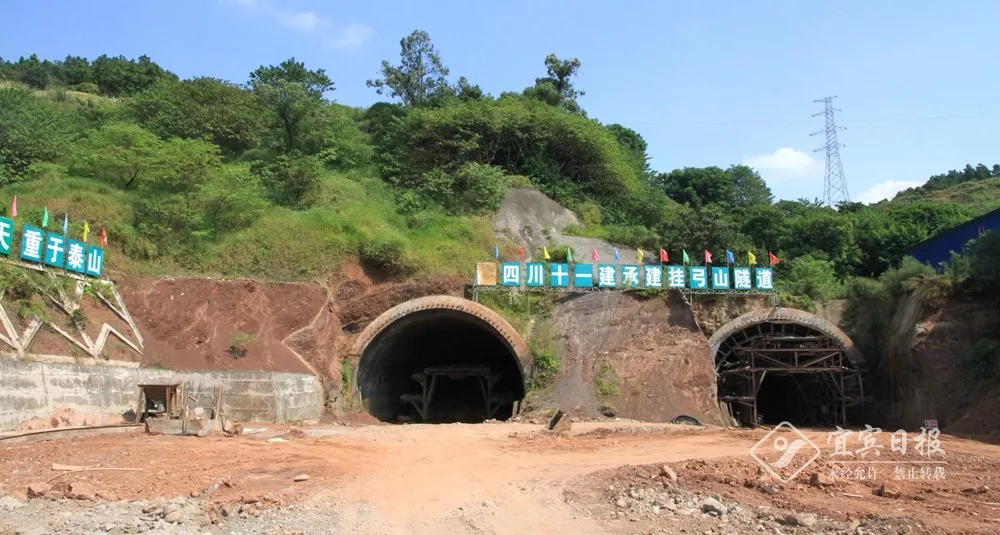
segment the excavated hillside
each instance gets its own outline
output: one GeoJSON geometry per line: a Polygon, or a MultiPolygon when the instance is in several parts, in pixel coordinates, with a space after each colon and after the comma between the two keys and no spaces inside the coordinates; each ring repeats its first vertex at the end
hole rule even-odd
{"type": "MultiPolygon", "coordinates": [[[[281,283],[189,277],[140,279],[121,284],[120,291],[145,340],[142,364],[180,370],[259,370],[315,373],[323,379],[332,397],[339,397],[345,356],[358,333],[381,313],[402,302],[428,295],[463,295],[468,280],[453,278],[426,278],[402,282],[356,264],[345,266],[324,281],[308,283],[281,283]]],[[[579,416],[594,417],[603,413],[660,422],[684,413],[712,423],[718,421],[714,368],[705,335],[701,331],[690,307],[676,291],[645,299],[616,291],[562,296],[553,313],[553,333],[557,340],[560,372],[551,386],[533,397],[533,404],[573,411],[579,416]]],[[[564,226],[578,223],[576,216],[535,190],[512,190],[493,223],[498,235],[521,240],[530,247],[569,243],[581,251],[596,247],[602,256],[613,257],[613,245],[599,240],[561,235],[564,226]]],[[[627,262],[627,248],[620,247],[627,262]]]]}
{"type": "Polygon", "coordinates": [[[357,266],[347,268],[324,283],[270,283],[247,280],[220,280],[196,277],[143,279],[122,285],[120,290],[146,341],[142,364],[157,365],[178,370],[254,370],[315,373],[326,381],[340,382],[342,355],[357,332],[378,315],[399,303],[418,297],[460,291],[461,281],[448,278],[418,280],[406,282],[376,282],[357,266]]]}
{"type": "Polygon", "coordinates": [[[676,290],[646,299],[619,292],[599,292],[569,295],[559,300],[553,314],[559,345],[560,372],[553,385],[538,394],[531,403],[547,407],[560,407],[579,417],[596,417],[602,414],[651,421],[664,421],[680,415],[693,416],[710,423],[720,423],[714,363],[707,341],[700,331],[689,306],[676,290]]]}
{"type": "MultiPolygon", "coordinates": [[[[925,419],[937,420],[941,428],[952,434],[1000,436],[1000,385],[988,385],[966,370],[965,363],[978,339],[1000,333],[1000,310],[986,304],[931,296],[926,288],[919,288],[897,300],[889,324],[879,332],[871,328],[854,334],[858,342],[875,349],[876,367],[875,395],[877,399],[873,416],[894,427],[916,428],[924,424],[925,419]]],[[[854,323],[861,326],[879,325],[869,315],[878,313],[877,309],[869,308],[860,312],[854,323]]]]}

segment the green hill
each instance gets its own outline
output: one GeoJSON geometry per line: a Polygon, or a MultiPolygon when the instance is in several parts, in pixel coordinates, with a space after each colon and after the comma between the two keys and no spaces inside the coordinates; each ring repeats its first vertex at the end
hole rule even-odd
{"type": "MultiPolygon", "coordinates": [[[[544,75],[522,90],[489,95],[463,77],[452,83],[426,33],[418,31],[409,36],[398,67],[384,61],[379,78],[366,83],[391,100],[361,110],[335,103],[336,83],[321,69],[311,69],[292,58],[278,65],[262,65],[239,83],[207,77],[180,79],[145,56],[132,60],[122,57],[0,60],[0,149],[0,210],[6,211],[14,194],[19,198],[19,222],[39,223],[44,208],[58,221],[68,212],[73,236],[79,236],[84,222],[108,232],[108,268],[113,276],[153,273],[184,273],[296,280],[319,278],[356,259],[391,276],[455,275],[469,278],[474,262],[493,257],[492,217],[510,187],[535,187],[579,214],[585,227],[566,230],[655,253],[662,247],[676,260],[686,251],[696,260],[705,249],[724,259],[726,249],[742,264],[750,252],[765,260],[771,251],[783,260],[775,267],[782,295],[824,300],[839,296],[852,278],[877,276],[898,265],[907,247],[996,206],[1000,166],[978,166],[931,177],[927,184],[870,207],[853,202],[833,209],[808,200],[776,201],[756,170],[740,164],[659,171],[649,168],[646,142],[638,132],[588,116],[578,103],[575,76],[581,61],[547,56],[544,75]]],[[[500,244],[507,257],[519,244],[500,244]]]]}

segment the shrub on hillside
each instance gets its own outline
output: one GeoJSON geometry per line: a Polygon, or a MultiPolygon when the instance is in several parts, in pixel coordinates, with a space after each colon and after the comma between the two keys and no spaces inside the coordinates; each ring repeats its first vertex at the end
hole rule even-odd
{"type": "Polygon", "coordinates": [[[281,155],[271,161],[254,163],[250,169],[251,173],[258,177],[272,201],[278,204],[295,208],[308,208],[312,203],[312,198],[318,189],[318,181],[322,171],[322,165],[317,157],[292,157],[285,155],[281,155]]]}
{"type": "Polygon", "coordinates": [[[407,246],[402,239],[391,237],[377,237],[366,240],[361,246],[360,251],[361,260],[369,265],[394,275],[406,275],[416,271],[416,267],[408,259],[405,251],[407,246]]]}
{"type": "Polygon", "coordinates": [[[508,190],[506,176],[503,170],[495,166],[476,163],[469,163],[458,170],[454,177],[452,201],[447,203],[452,213],[466,213],[479,214],[495,212],[499,207],[508,190]]]}

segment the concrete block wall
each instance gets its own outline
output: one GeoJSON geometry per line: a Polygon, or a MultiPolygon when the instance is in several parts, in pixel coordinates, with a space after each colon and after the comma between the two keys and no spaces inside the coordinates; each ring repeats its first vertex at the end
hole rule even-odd
{"type": "Polygon", "coordinates": [[[223,387],[222,404],[237,421],[304,421],[318,419],[323,411],[323,389],[317,377],[307,374],[260,372],[177,372],[163,369],[32,362],[0,358],[0,431],[12,430],[31,420],[46,419],[61,408],[69,408],[84,414],[117,417],[137,403],[137,384],[180,383],[186,384],[187,394],[196,398],[192,406],[214,407],[213,388],[223,387]]]}

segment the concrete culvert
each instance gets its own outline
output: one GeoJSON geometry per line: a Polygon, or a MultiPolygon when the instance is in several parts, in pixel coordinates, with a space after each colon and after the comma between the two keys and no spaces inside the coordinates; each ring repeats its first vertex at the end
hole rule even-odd
{"type": "Polygon", "coordinates": [[[509,324],[493,311],[475,302],[449,296],[431,296],[408,301],[384,313],[362,332],[352,351],[360,356],[355,383],[367,410],[374,416],[385,422],[474,423],[492,418],[504,420],[512,416],[518,403],[525,395],[524,368],[530,357],[526,344],[509,324]]]}
{"type": "Polygon", "coordinates": [[[743,425],[774,424],[787,421],[795,425],[829,426],[859,423],[864,415],[866,362],[851,339],[841,330],[826,320],[804,311],[780,307],[747,313],[720,328],[709,340],[716,362],[719,400],[728,403],[734,417],[743,425]]]}

